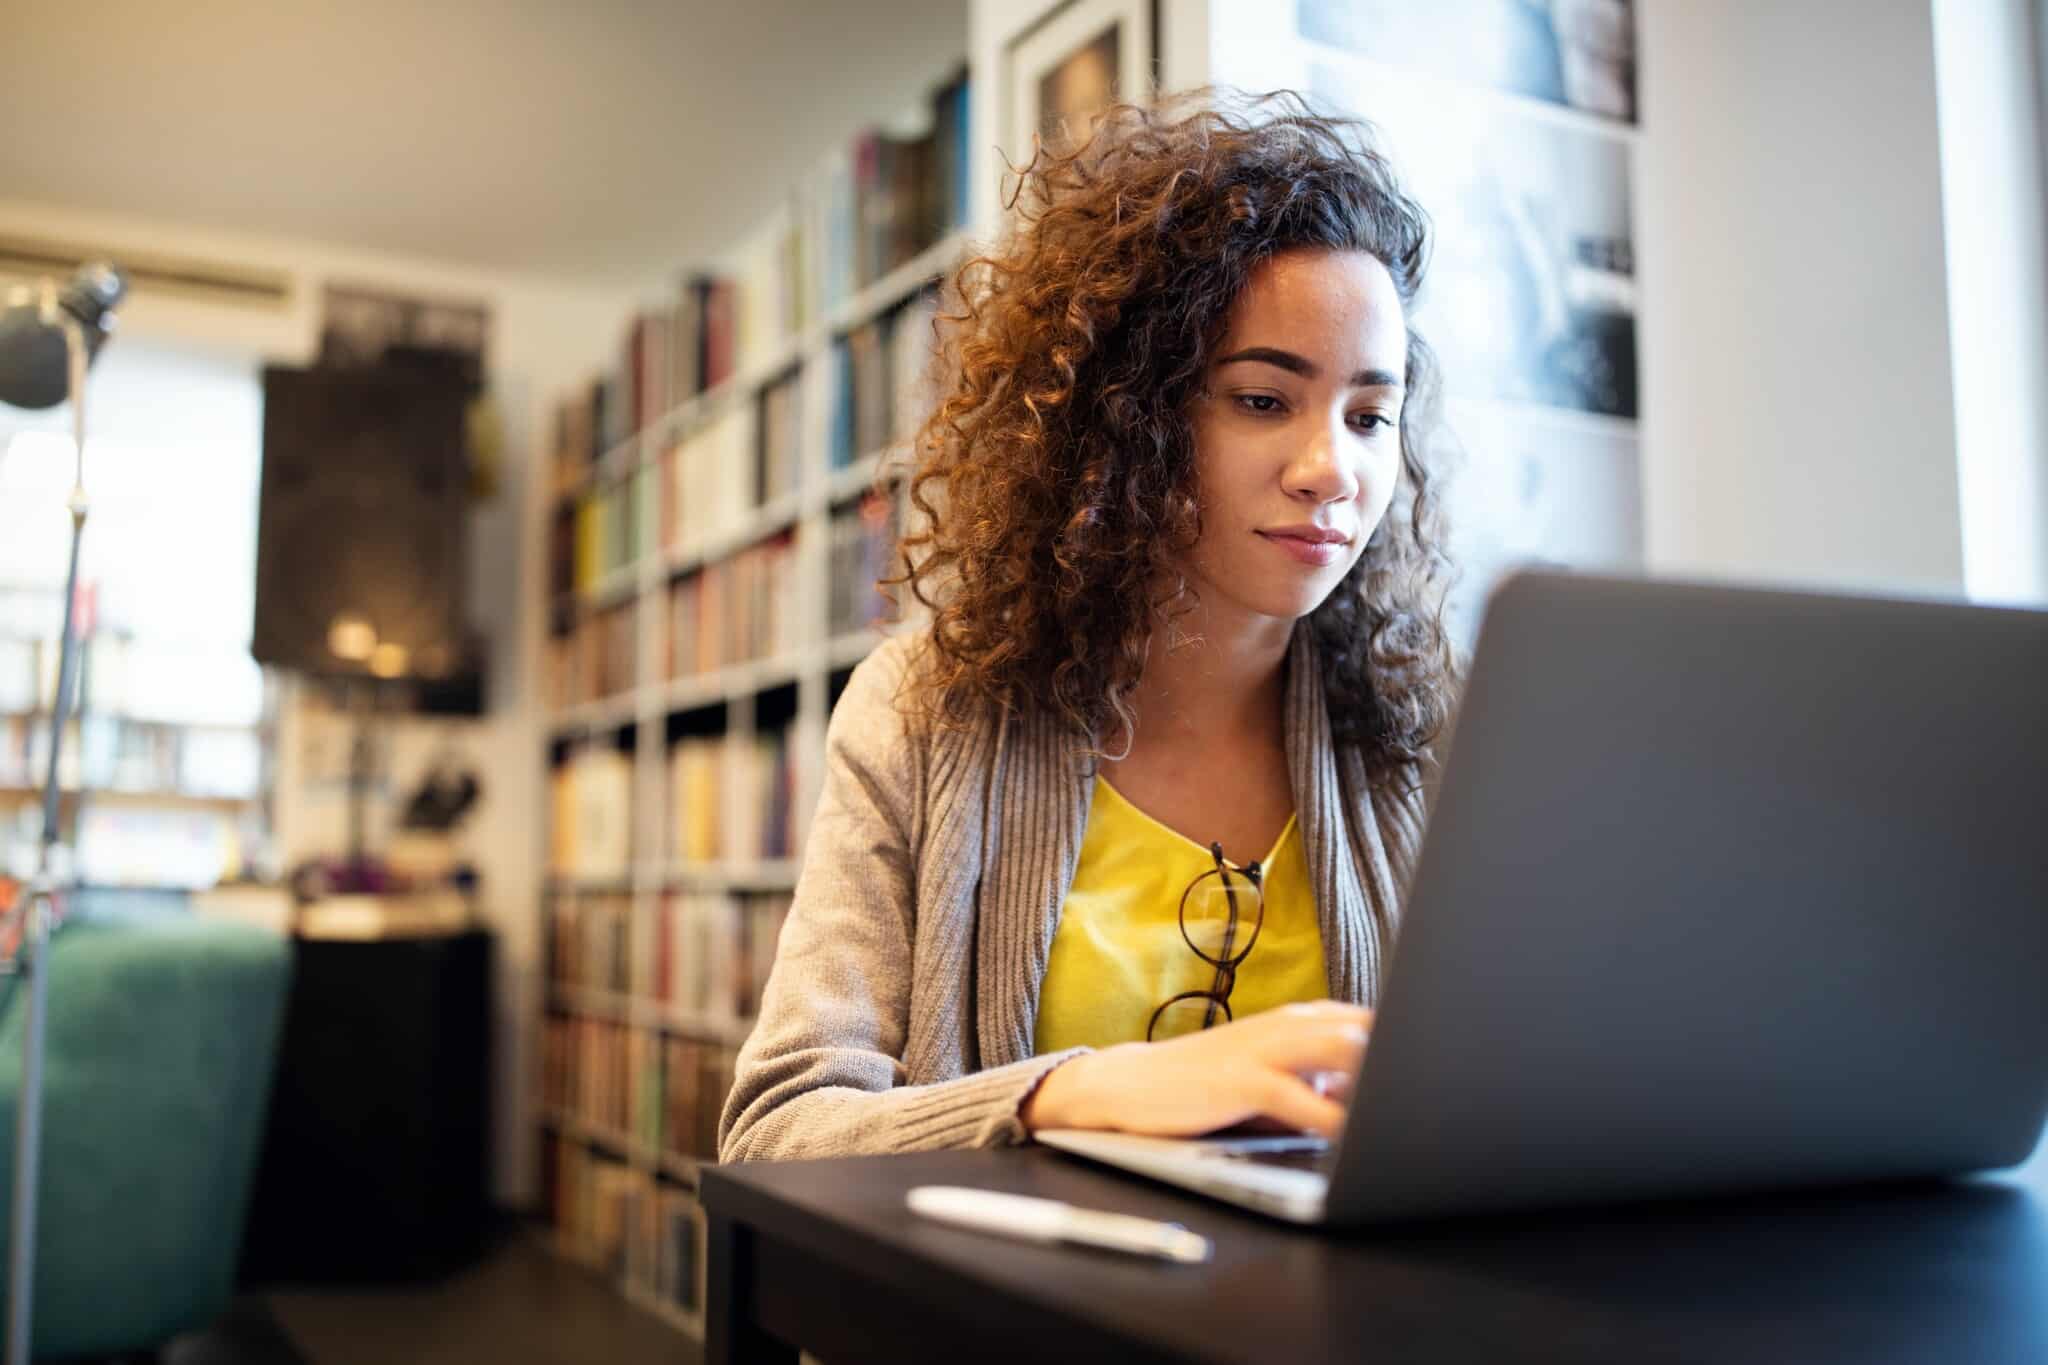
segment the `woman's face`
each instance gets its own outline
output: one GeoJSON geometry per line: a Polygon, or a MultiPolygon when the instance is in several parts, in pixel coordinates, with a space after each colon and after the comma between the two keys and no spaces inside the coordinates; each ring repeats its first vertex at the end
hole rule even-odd
{"type": "Polygon", "coordinates": [[[1386,268],[1365,251],[1300,249],[1279,254],[1256,269],[1234,304],[1192,418],[1203,532],[1183,566],[1208,610],[1230,605],[1252,616],[1291,621],[1311,613],[1354,566],[1391,500],[1400,473],[1400,424],[1407,339],[1403,308],[1386,268]]]}

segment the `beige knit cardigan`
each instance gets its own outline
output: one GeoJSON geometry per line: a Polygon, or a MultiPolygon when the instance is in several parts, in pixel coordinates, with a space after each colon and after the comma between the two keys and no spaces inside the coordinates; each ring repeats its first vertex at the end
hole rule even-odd
{"type": "MultiPolygon", "coordinates": [[[[896,700],[921,647],[914,638],[886,642],[858,667],[830,720],[824,785],[758,1023],[737,1059],[736,1082],[718,1125],[721,1160],[820,1157],[1015,1143],[1025,1138],[1018,1110],[1045,1073],[1080,1050],[1033,1056],[1036,1009],[1050,946],[1075,869],[1090,801],[1093,766],[1072,731],[1048,716],[1020,714],[962,730],[932,730],[905,717],[896,700]]],[[[1423,825],[1423,796],[1373,793],[1357,750],[1334,747],[1313,640],[1302,626],[1290,647],[1283,711],[1288,768],[1319,918],[1332,998],[1373,1004],[1423,825]]]]}

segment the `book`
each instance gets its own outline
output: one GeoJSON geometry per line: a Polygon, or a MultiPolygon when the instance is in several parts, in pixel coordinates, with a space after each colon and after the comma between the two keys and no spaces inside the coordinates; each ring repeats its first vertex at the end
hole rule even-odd
{"type": "Polygon", "coordinates": [[[897,571],[898,505],[897,498],[869,491],[856,502],[835,510],[831,515],[827,612],[828,629],[835,637],[893,620],[895,613],[894,601],[878,586],[881,579],[897,571]]]}
{"type": "Polygon", "coordinates": [[[879,454],[887,442],[893,425],[889,401],[890,388],[883,324],[877,320],[856,328],[846,337],[847,379],[851,392],[851,459],[855,460],[879,454]]]}
{"type": "Polygon", "coordinates": [[[698,1200],[686,1191],[664,1185],[659,1196],[658,1231],[659,1244],[654,1292],[663,1300],[690,1314],[702,1314],[706,1273],[703,1258],[704,1216],[698,1200]]]}
{"type": "Polygon", "coordinates": [[[939,288],[930,285],[889,315],[885,372],[889,383],[886,446],[900,447],[911,441],[937,401],[936,342],[934,329],[939,309],[939,288]]]}
{"type": "Polygon", "coordinates": [[[671,748],[668,759],[671,823],[669,855],[686,864],[709,864],[719,859],[722,843],[724,791],[724,738],[685,738],[671,748]]]}
{"type": "Polygon", "coordinates": [[[692,274],[680,281],[671,314],[670,338],[671,342],[669,396],[672,403],[680,403],[701,393],[707,385],[707,364],[705,340],[711,278],[702,274],[692,274]]]}
{"type": "Polygon", "coordinates": [[[631,810],[632,768],[630,752],[608,742],[576,748],[554,769],[551,778],[552,836],[550,842],[550,870],[555,876],[594,880],[625,880],[630,867],[632,848],[631,810]]]}
{"type": "Polygon", "coordinates": [[[972,90],[968,71],[964,66],[934,94],[938,231],[942,233],[964,229],[971,219],[972,90]]]}
{"type": "Polygon", "coordinates": [[[762,505],[794,493],[798,489],[802,464],[801,386],[799,374],[793,374],[764,387],[759,398],[759,433],[754,494],[755,505],[762,505]]]}
{"type": "Polygon", "coordinates": [[[738,359],[738,329],[737,304],[733,282],[727,278],[715,278],[710,284],[706,294],[703,340],[703,388],[709,390],[734,375],[738,359]]]}
{"type": "Polygon", "coordinates": [[[556,897],[550,914],[545,967],[550,987],[622,993],[631,986],[629,928],[632,920],[630,896],[612,893],[578,895],[563,893],[556,897]]]}

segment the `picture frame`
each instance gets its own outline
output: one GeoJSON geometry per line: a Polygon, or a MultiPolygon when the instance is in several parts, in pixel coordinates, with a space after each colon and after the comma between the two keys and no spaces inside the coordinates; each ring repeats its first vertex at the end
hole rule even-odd
{"type": "Polygon", "coordinates": [[[1309,41],[1412,72],[1428,74],[1507,93],[1630,126],[1638,120],[1636,0],[1431,0],[1296,0],[1299,34],[1309,41]]]}
{"type": "Polygon", "coordinates": [[[1004,127],[999,149],[1011,165],[1024,165],[1033,157],[1038,136],[1055,149],[1077,146],[1092,131],[1094,115],[1114,101],[1150,101],[1156,82],[1156,0],[1067,0],[1009,43],[1003,65],[1004,127]]]}

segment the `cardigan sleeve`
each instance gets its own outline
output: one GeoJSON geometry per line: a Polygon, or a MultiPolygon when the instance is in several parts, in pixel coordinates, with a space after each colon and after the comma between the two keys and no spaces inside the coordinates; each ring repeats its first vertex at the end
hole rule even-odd
{"type": "Polygon", "coordinates": [[[1018,1143],[1027,1137],[1018,1113],[1045,1074],[1079,1050],[1049,1054],[950,1080],[910,1087],[902,1059],[909,1026],[915,920],[916,852],[925,776],[922,748],[896,704],[910,645],[891,640],[858,666],[828,725],[825,777],[795,894],[754,1029],[742,1049],[719,1127],[720,1160],[827,1157],[1018,1143]]]}

